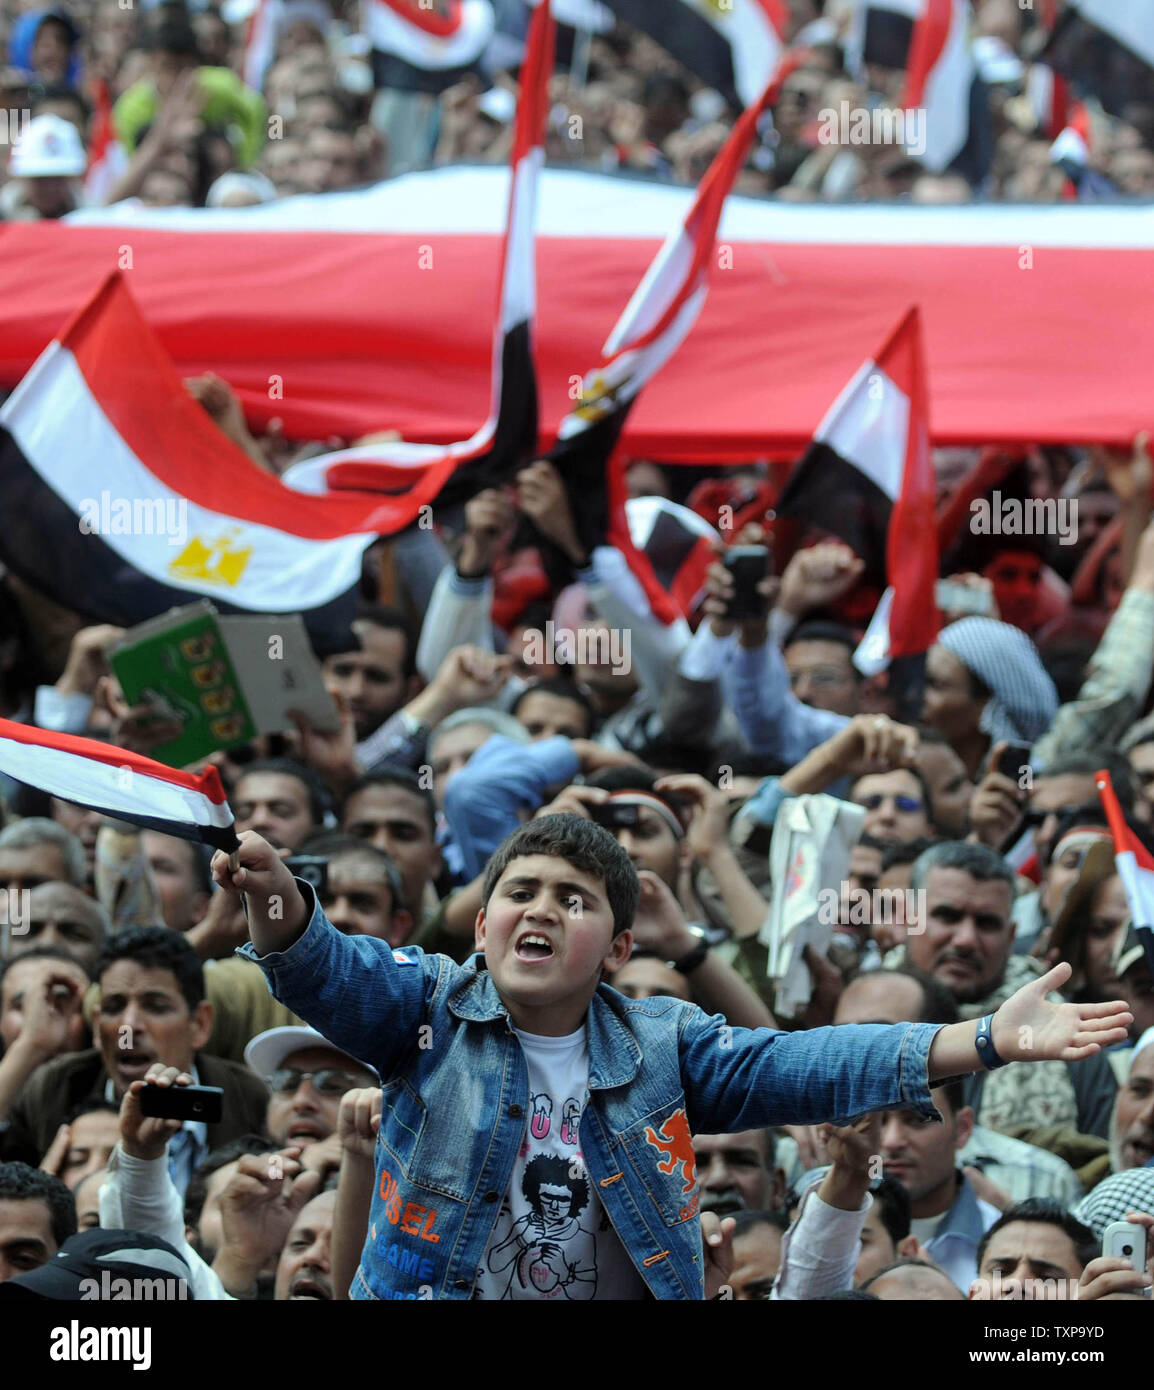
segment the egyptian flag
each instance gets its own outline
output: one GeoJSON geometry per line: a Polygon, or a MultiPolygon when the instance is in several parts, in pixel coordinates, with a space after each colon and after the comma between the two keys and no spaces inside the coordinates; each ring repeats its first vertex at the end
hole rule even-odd
{"type": "Polygon", "coordinates": [[[170,835],[201,842],[231,854],[238,846],[233,817],[215,766],[195,775],[171,768],[149,758],[103,742],[49,731],[16,722],[0,719],[0,771],[20,782],[105,815],[170,835]]]}
{"type": "Polygon", "coordinates": [[[907,79],[900,105],[908,112],[918,112],[918,129],[925,140],[914,146],[907,140],[907,151],[934,174],[954,170],[977,187],[987,176],[993,161],[994,137],[986,84],[981,80],[970,43],[971,0],[861,0],[855,15],[857,29],[849,44],[855,72],[864,64],[906,69],[907,79]]]}
{"type": "Polygon", "coordinates": [[[36,589],[90,620],[130,627],[188,601],[189,594],[210,597],[223,612],[301,613],[319,651],[346,628],[354,610],[364,551],[379,535],[395,533],[413,522],[436,496],[452,464],[412,473],[408,490],[389,497],[356,495],[308,502],[261,468],[224,436],[188,391],[136,307],[120,273],[115,271],[42,353],[0,412],[0,561],[36,589]]]}
{"type": "Polygon", "coordinates": [[[463,502],[483,488],[501,483],[532,458],[537,446],[538,406],[532,335],[536,304],[535,233],[537,190],[544,159],[545,126],[549,108],[548,86],[553,67],[556,27],[547,2],[534,10],[529,31],[511,155],[511,179],[498,308],[492,353],[490,413],[471,439],[447,446],[404,442],[363,446],[322,455],[288,469],[283,482],[294,490],[320,496],[348,490],[389,491],[402,484],[416,470],[443,470],[447,479],[437,503],[443,507],[463,502]]]}
{"type": "Polygon", "coordinates": [[[1137,930],[1151,965],[1154,970],[1154,858],[1126,821],[1108,773],[1104,770],[1096,774],[1097,787],[1114,841],[1116,866],[1125,892],[1130,911],[1132,924],[1137,930]]]}
{"type": "Polygon", "coordinates": [[[126,150],[116,135],[113,120],[113,106],[107,83],[101,78],[94,83],[94,104],[89,143],[89,163],[83,184],[85,201],[88,206],[98,207],[107,205],[114,187],[127,170],[129,162],[126,150]]]}
{"type": "Polygon", "coordinates": [[[791,14],[786,0],[675,0],[605,0],[619,18],[650,35],[662,47],[711,88],[718,90],[737,108],[756,102],[777,70],[785,50],[791,14]]]}
{"type": "Polygon", "coordinates": [[[1066,12],[1058,22],[1043,56],[1056,72],[1068,76],[1082,95],[1097,97],[1106,111],[1120,117],[1131,104],[1147,105],[1154,77],[1154,0],[1067,0],[1066,12]]]}
{"type": "Polygon", "coordinates": [[[496,19],[491,0],[363,0],[363,27],[370,44],[375,86],[382,88],[438,93],[457,83],[469,71],[474,69],[495,33],[496,19]]]}
{"type": "Polygon", "coordinates": [[[1073,201],[1092,202],[1115,199],[1121,194],[1118,186],[1104,173],[1092,166],[1095,141],[1092,118],[1085,102],[1078,101],[1071,104],[1068,123],[1060,132],[1051,147],[1050,160],[1067,176],[1066,198],[1073,201]]]}
{"type": "MultiPolygon", "coordinates": [[[[651,566],[633,544],[626,516],[624,469],[610,464],[629,410],[643,386],[665,365],[690,332],[706,299],[718,225],[726,196],[746,160],[761,114],[776,100],[783,82],[801,60],[796,54],[785,61],[759,99],[742,113],[702,180],[695,199],[682,223],[666,239],[605,343],[600,363],[585,376],[580,396],[573,410],[560,422],[557,442],[548,456],[564,478],[581,544],[589,551],[606,542],[622,550],[644,587],[654,615],[667,624],[682,616],[675,601],[661,588],[651,566]]],[[[555,582],[564,582],[553,548],[546,546],[542,554],[555,582]]]]}
{"type": "Polygon", "coordinates": [[[255,92],[262,92],[266,75],[273,62],[284,21],[284,0],[257,0],[245,23],[241,75],[245,84],[255,92]]]}
{"type": "Polygon", "coordinates": [[[812,445],[794,469],[776,505],[777,517],[799,519],[842,538],[865,563],[862,583],[887,588],[878,622],[883,628],[885,654],[891,660],[922,655],[935,640],[941,621],[933,596],[939,568],[935,500],[935,477],[931,459],[927,379],[920,312],[915,306],[908,311],[876,357],[864,362],[816,430],[812,445]]]}

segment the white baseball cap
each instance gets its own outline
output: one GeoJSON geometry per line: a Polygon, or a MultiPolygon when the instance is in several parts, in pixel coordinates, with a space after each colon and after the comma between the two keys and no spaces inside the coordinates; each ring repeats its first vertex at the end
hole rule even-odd
{"type": "Polygon", "coordinates": [[[85,173],[88,161],[79,133],[72,123],[54,114],[46,113],[36,117],[29,122],[15,143],[9,162],[9,172],[14,177],[79,177],[85,173]]]}
{"type": "Polygon", "coordinates": [[[304,1026],[282,1026],[267,1030],[252,1038],[245,1047],[244,1055],[246,1063],[261,1077],[267,1077],[281,1068],[286,1058],[295,1052],[307,1049],[320,1048],[330,1049],[336,1054],[375,1074],[375,1069],[360,1061],[330,1042],[314,1029],[304,1026]]]}

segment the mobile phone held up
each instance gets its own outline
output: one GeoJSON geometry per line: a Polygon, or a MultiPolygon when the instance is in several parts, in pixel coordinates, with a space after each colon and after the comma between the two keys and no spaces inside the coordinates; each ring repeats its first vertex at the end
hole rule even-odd
{"type": "Polygon", "coordinates": [[[725,553],[722,561],[732,577],[734,585],[734,594],[728,605],[726,618],[736,621],[763,618],[768,610],[768,597],[758,592],[758,586],[768,573],[770,553],[766,546],[732,546],[725,553]]]}
{"type": "Polygon", "coordinates": [[[639,808],[636,804],[622,804],[610,801],[603,803],[590,805],[588,809],[591,819],[597,824],[611,831],[624,827],[635,827],[640,823],[639,808]]]}
{"type": "Polygon", "coordinates": [[[996,771],[1019,785],[1024,770],[1028,768],[1031,749],[1029,743],[1010,741],[998,757],[996,771]]]}
{"type": "Polygon", "coordinates": [[[1142,1224],[1123,1221],[1118,1221],[1107,1226],[1103,1234],[1102,1249],[1102,1256],[1127,1260],[1136,1272],[1145,1273],[1147,1261],[1147,1230],[1142,1224]]]}
{"type": "Polygon", "coordinates": [[[200,1121],[206,1124],[216,1124],[220,1122],[223,1110],[223,1090],[218,1087],[193,1085],[185,1086],[162,1086],[146,1082],[140,1092],[141,1113],[146,1117],[189,1121],[200,1121]]]}

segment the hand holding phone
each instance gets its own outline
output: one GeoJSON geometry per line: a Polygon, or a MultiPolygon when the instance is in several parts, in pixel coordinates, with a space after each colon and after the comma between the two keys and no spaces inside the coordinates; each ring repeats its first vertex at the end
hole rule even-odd
{"type": "Polygon", "coordinates": [[[768,610],[769,598],[760,592],[758,587],[768,574],[770,554],[768,547],[754,545],[750,546],[732,546],[724,554],[723,563],[733,579],[734,592],[727,608],[726,617],[734,622],[763,618],[768,610]]]}
{"type": "Polygon", "coordinates": [[[146,1082],[139,1091],[141,1112],[145,1117],[185,1121],[198,1121],[208,1124],[220,1123],[223,1110],[223,1089],[218,1087],[191,1085],[184,1086],[172,1085],[167,1086],[146,1082]]]}

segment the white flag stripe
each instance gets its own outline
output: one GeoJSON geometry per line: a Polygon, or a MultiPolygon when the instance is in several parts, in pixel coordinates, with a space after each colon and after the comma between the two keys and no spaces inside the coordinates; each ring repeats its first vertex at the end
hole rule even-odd
{"type": "Polygon", "coordinates": [[[895,503],[900,493],[904,475],[910,412],[910,399],[873,360],[867,360],[843,390],[819,426],[814,438],[854,465],[895,503]]]}
{"type": "Polygon", "coordinates": [[[699,13],[731,44],[735,88],[744,103],[748,106],[758,99],[781,60],[783,46],[781,38],[765,11],[756,3],[723,4],[717,9],[711,1],[698,7],[699,13]]]}
{"type": "Polygon", "coordinates": [[[460,25],[452,35],[442,38],[425,32],[415,23],[402,17],[381,0],[365,0],[366,31],[373,48],[396,56],[416,67],[427,70],[456,68],[470,65],[479,57],[495,31],[495,15],[489,0],[463,0],[460,25]]]}
{"type": "Polygon", "coordinates": [[[173,783],[105,763],[62,750],[0,737],[0,769],[15,779],[71,801],[129,815],[145,814],[170,821],[224,829],[233,824],[233,815],[227,803],[215,803],[205,795],[173,783]]]}
{"type": "Polygon", "coordinates": [[[695,253],[695,245],[683,224],[666,238],[658,254],[650,264],[605,343],[603,353],[607,356],[619,350],[624,343],[633,341],[651,331],[665,313],[680,287],[685,281],[695,253]]]}
{"type": "Polygon", "coordinates": [[[1139,866],[1133,850],[1116,853],[1116,864],[1130,908],[1132,921],[1136,927],[1154,927],[1154,872],[1139,866]]]}
{"type": "Polygon", "coordinates": [[[953,0],[953,17],[945,49],[927,79],[924,97],[926,148],[921,160],[932,172],[940,173],[946,170],[968,142],[970,126],[970,95],[976,72],[968,38],[969,0],[953,0]]]}
{"type": "MultiPolygon", "coordinates": [[[[991,246],[1018,249],[1024,241],[1037,248],[1154,249],[1154,210],[1147,204],[1101,208],[1085,205],[849,206],[776,203],[730,193],[722,213],[719,241],[818,246],[991,246]]],[[[508,171],[500,168],[457,167],[403,175],[361,191],[294,196],[269,204],[237,209],[140,208],[128,202],[67,215],[64,225],[123,225],[169,231],[262,234],[307,231],[376,236],[503,236],[508,212],[508,171]]],[[[584,171],[545,168],[540,175],[537,238],[664,241],[671,226],[684,220],[696,191],[584,171]]],[[[224,255],[228,248],[217,249],[206,239],[204,256],[224,255]]],[[[284,256],[293,255],[295,243],[285,242],[284,256]]]]}
{"type": "Polygon", "coordinates": [[[239,607],[262,612],[304,611],[327,604],[359,582],[363,550],[377,538],[371,533],[326,540],[303,538],[201,507],[179,495],[153,474],[130,449],[105,414],[71,352],[53,340],[5,404],[0,416],[30,465],[77,514],[78,530],[86,502],[101,503],[103,494],[122,502],[130,509],[139,500],[141,517],[153,517],[154,534],[108,534],[98,519],[101,540],[137,570],[160,583],[199,594],[210,594],[239,607]],[[252,550],[235,584],[183,577],[170,569],[185,545],[197,538],[208,547],[227,541],[229,552],[252,550]],[[60,420],[68,420],[70,448],[59,448],[60,420]]]}
{"type": "Polygon", "coordinates": [[[500,319],[497,329],[498,343],[508,331],[518,324],[533,321],[536,310],[536,278],[534,272],[534,209],[544,161],[544,150],[535,146],[518,164],[514,172],[506,260],[506,271],[500,319]]]}

